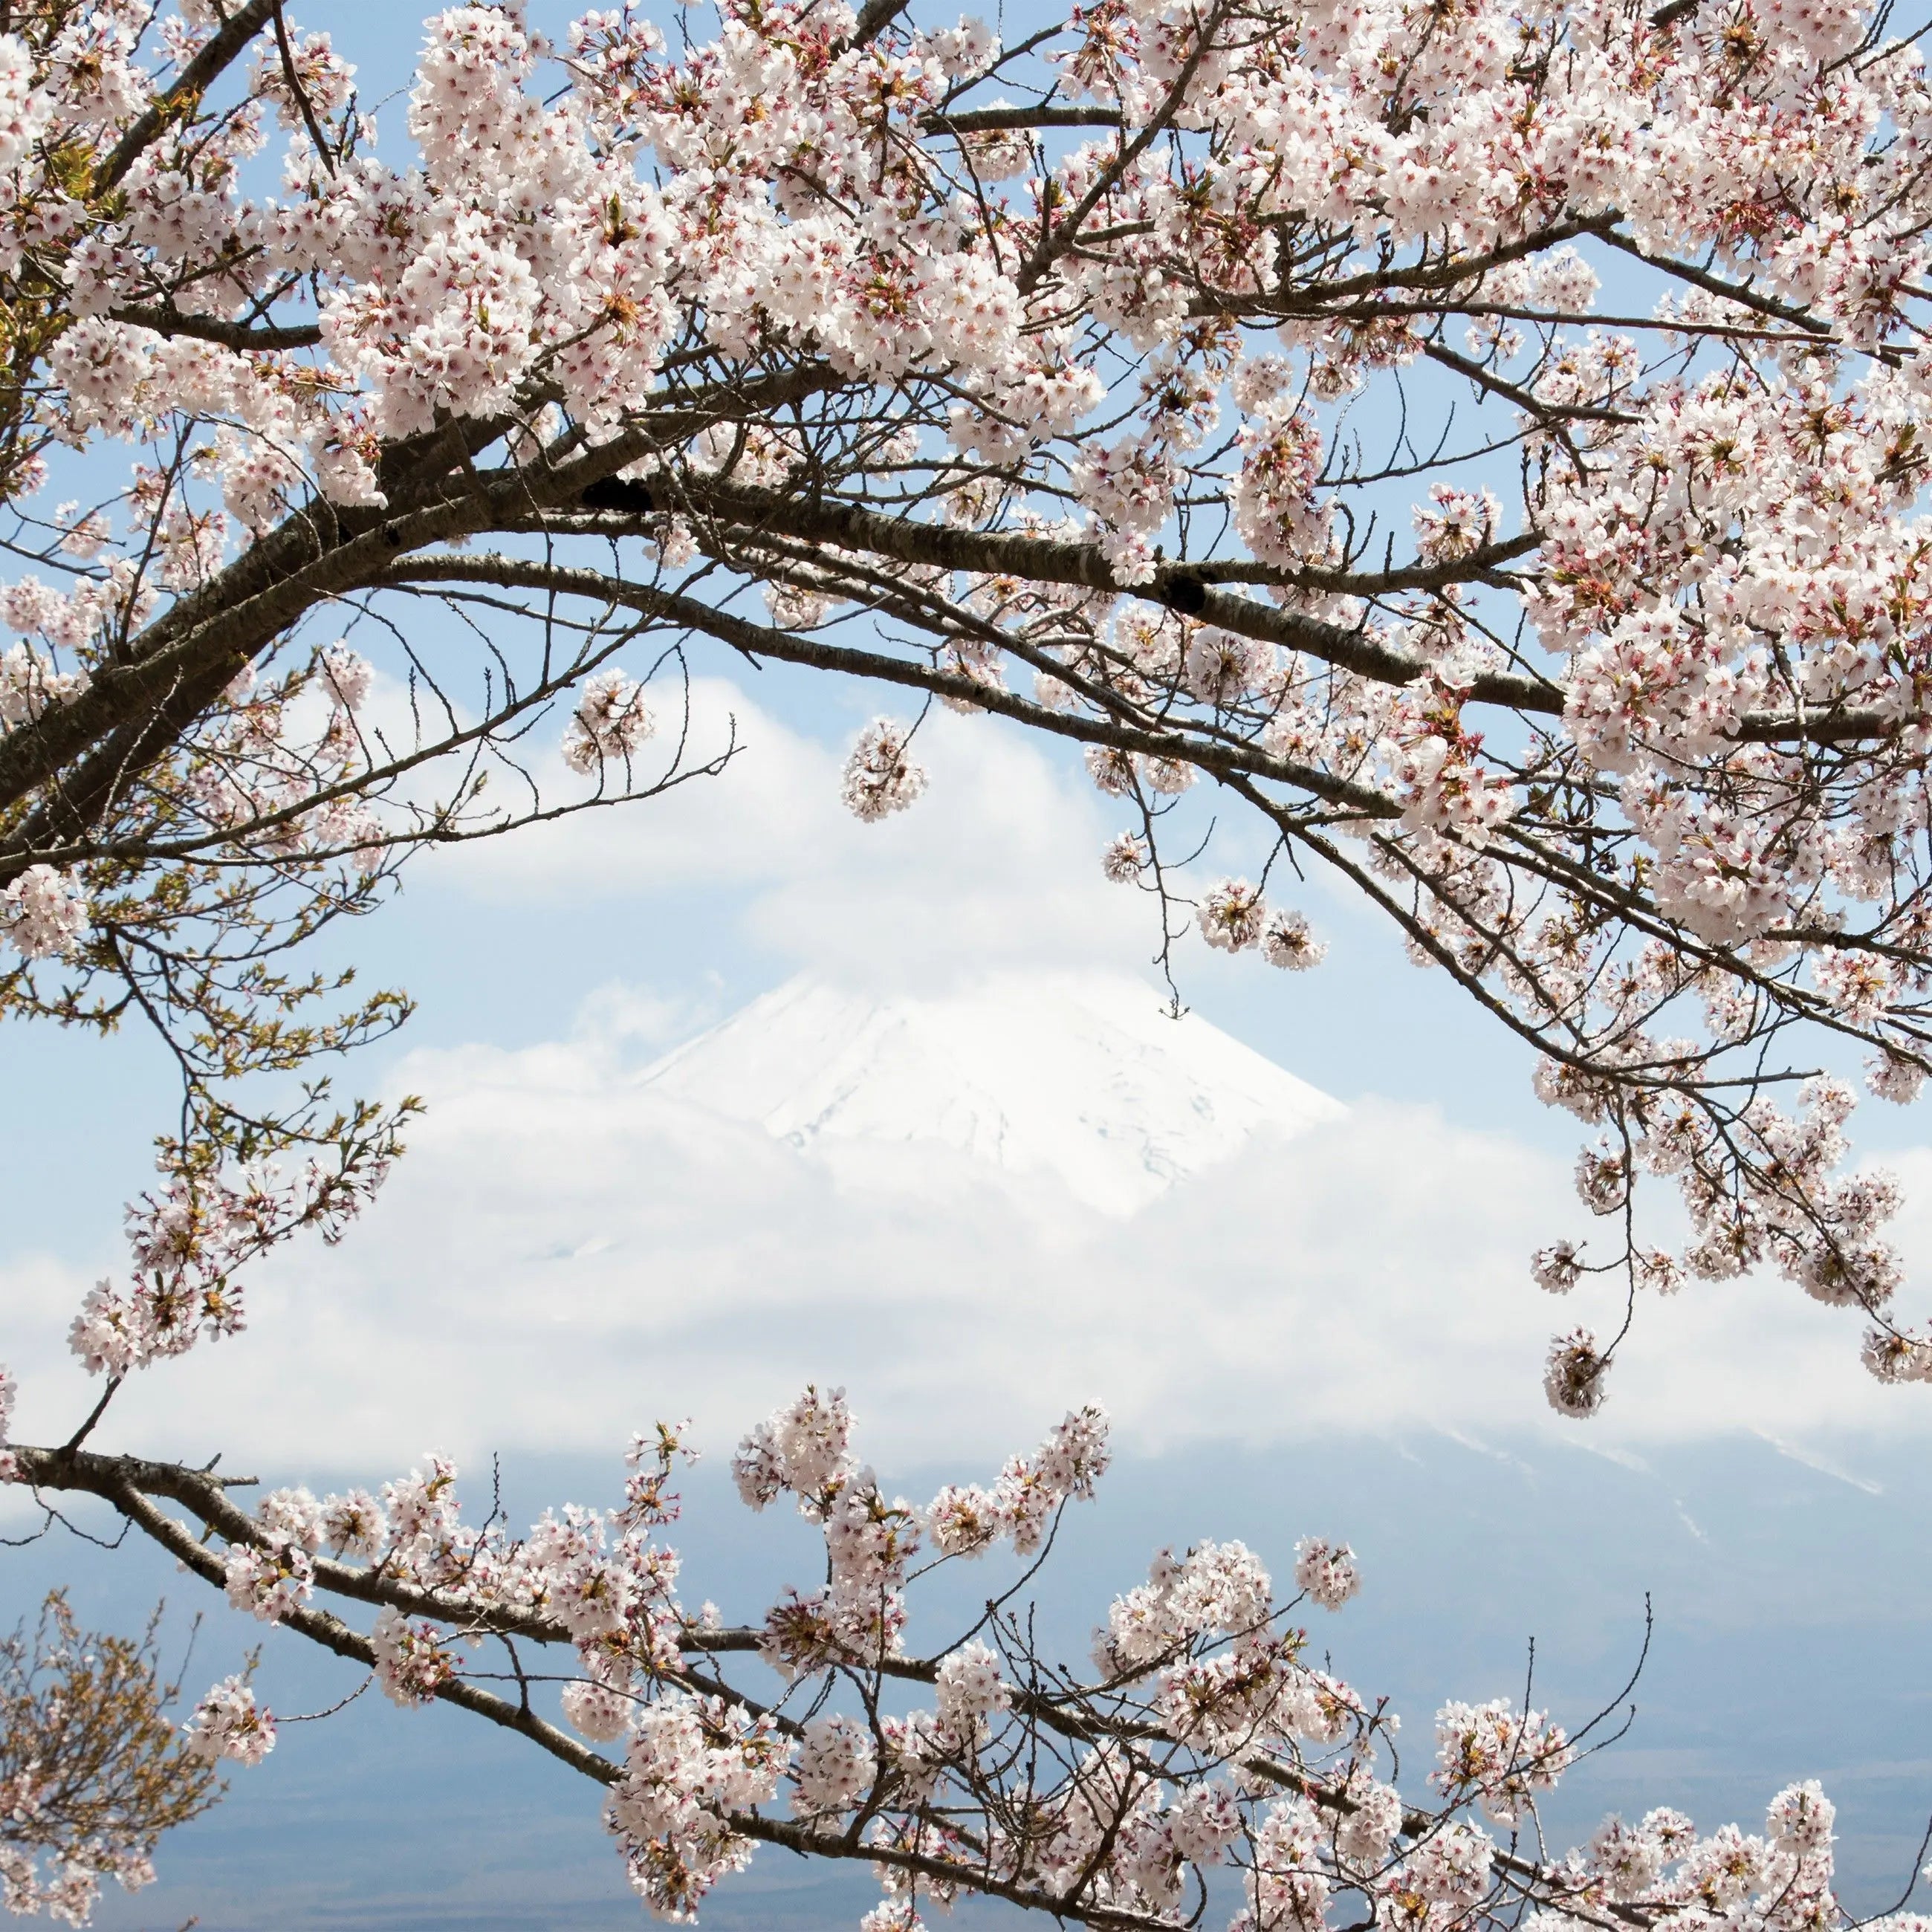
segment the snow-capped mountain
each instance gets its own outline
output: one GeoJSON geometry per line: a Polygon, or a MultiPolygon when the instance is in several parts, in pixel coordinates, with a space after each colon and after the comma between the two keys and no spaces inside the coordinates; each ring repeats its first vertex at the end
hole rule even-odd
{"type": "Polygon", "coordinates": [[[751,1121],[802,1149],[874,1178],[957,1169],[961,1154],[975,1166],[1057,1183],[1089,1206],[1114,1215],[1132,1214],[1180,1178],[1234,1154],[1258,1135],[1285,1138],[1342,1117],[1342,1106],[1195,1016],[1168,1018],[1154,989],[1126,978],[1005,976],[953,993],[880,997],[850,993],[802,977],[778,988],[645,1070],[641,1082],[671,1096],[751,1121]]]}

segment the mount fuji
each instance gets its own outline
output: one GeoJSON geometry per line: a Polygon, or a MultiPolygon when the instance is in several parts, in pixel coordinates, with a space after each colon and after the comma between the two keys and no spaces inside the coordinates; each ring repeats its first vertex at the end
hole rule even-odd
{"type": "Polygon", "coordinates": [[[1154,989],[1126,977],[1004,976],[958,992],[873,997],[801,977],[778,988],[641,1072],[641,1087],[755,1124],[853,1178],[874,1181],[984,1178],[994,1170],[1025,1186],[1054,1185],[1102,1214],[1130,1216],[1181,1179],[1234,1155],[1258,1136],[1286,1139],[1343,1117],[1343,1106],[1195,1016],[1170,1018],[1154,989]]]}

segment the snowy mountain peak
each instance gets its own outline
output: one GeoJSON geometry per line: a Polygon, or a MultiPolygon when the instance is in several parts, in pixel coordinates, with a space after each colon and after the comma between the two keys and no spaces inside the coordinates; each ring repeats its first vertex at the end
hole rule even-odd
{"type": "Polygon", "coordinates": [[[1342,1116],[1342,1106],[1194,1015],[1170,1018],[1153,989],[1126,978],[1006,976],[953,993],[880,997],[850,993],[803,977],[788,982],[646,1070],[641,1082],[671,1096],[756,1124],[847,1171],[890,1148],[903,1151],[889,1166],[932,1172],[958,1154],[1012,1174],[1054,1182],[1102,1213],[1132,1214],[1181,1178],[1234,1155],[1258,1134],[1286,1138],[1342,1116]]]}

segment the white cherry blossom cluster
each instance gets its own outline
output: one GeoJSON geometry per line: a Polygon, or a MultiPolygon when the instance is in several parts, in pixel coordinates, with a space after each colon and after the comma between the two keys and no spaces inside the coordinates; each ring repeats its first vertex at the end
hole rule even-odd
{"type": "Polygon", "coordinates": [[[1321,1538],[1307,1538],[1297,1544],[1295,1576],[1298,1586],[1325,1610],[1338,1610],[1360,1590],[1361,1580],[1352,1548],[1347,1544],[1331,1544],[1321,1538]]]}
{"type": "Polygon", "coordinates": [[[1294,909],[1269,907],[1260,889],[1244,879],[1227,879],[1210,887],[1198,904],[1196,916],[1202,938],[1211,948],[1235,952],[1258,946],[1269,964],[1289,970],[1304,970],[1319,964],[1326,954],[1326,945],[1313,937],[1306,916],[1294,909]]]}
{"type": "Polygon", "coordinates": [[[841,1712],[809,1720],[803,1727],[796,1770],[796,1807],[802,1815],[836,1814],[848,1811],[873,1786],[879,1772],[877,1750],[870,1731],[862,1721],[841,1712]]]}
{"type": "Polygon", "coordinates": [[[69,1347],[90,1373],[122,1377],[134,1370],[185,1352],[200,1340],[234,1335],[246,1326],[244,1292],[236,1273],[301,1228],[315,1227],[326,1240],[336,1240],[387,1178],[388,1161],[380,1159],[346,1162],[332,1171],[314,1160],[291,1176],[268,1164],[236,1173],[176,1173],[126,1210],[126,1232],[131,1266],[124,1288],[104,1278],[88,1291],[69,1329],[69,1347]]]}
{"type": "Polygon", "coordinates": [[[612,1785],[604,1819],[627,1862],[632,1885],[658,1916],[682,1923],[695,1920],[697,1904],[720,1878],[749,1864],[754,1843],[731,1828],[731,1816],[750,1813],[776,1796],[793,1750],[770,1713],[754,1716],[743,1705],[671,1690],[640,1712],[627,1747],[622,1774],[612,1785]]]}
{"type": "Polygon", "coordinates": [[[1503,1700],[1474,1706],[1457,1702],[1445,1706],[1437,1714],[1438,1763],[1431,1780],[1438,1790],[1452,1797],[1475,1796],[1490,1816],[1504,1826],[1514,1826],[1529,1808],[1534,1792],[1551,1790],[1575,1758],[1564,1731],[1534,1710],[1518,1714],[1503,1700]]]}
{"type": "Polygon", "coordinates": [[[906,756],[910,731],[892,720],[876,718],[862,730],[845,765],[842,794],[845,806],[862,822],[874,822],[908,808],[924,793],[928,780],[926,770],[906,756]]]}
{"type": "Polygon", "coordinates": [[[30,961],[57,956],[69,952],[88,930],[88,910],[85,886],[74,874],[40,863],[19,874],[0,892],[0,933],[22,958],[30,961]]]}
{"type": "Polygon", "coordinates": [[[585,682],[566,730],[562,749],[563,759],[570,769],[581,773],[595,773],[606,761],[627,762],[655,730],[655,722],[639,687],[618,670],[608,670],[596,674],[585,682]]]}
{"type": "Polygon", "coordinates": [[[230,1760],[246,1766],[258,1766],[274,1748],[277,1733],[272,1713],[257,1702],[254,1692],[242,1677],[232,1675],[213,1687],[204,1695],[183,1729],[184,1747],[195,1756],[210,1760],[230,1760]]]}
{"type": "MultiPolygon", "coordinates": [[[[84,671],[56,670],[50,659],[26,644],[20,644],[0,655],[0,724],[10,728],[34,720],[52,706],[71,701],[85,688],[88,680],[84,671]]],[[[14,628],[40,632],[59,622],[50,612],[27,616],[34,600],[26,585],[10,586],[4,599],[4,616],[14,628]]],[[[58,593],[44,592],[50,598],[58,593]]]]}
{"type": "Polygon", "coordinates": [[[11,1845],[0,1845],[0,1904],[15,1916],[31,1916],[44,1911],[52,1922],[79,1928],[88,1924],[98,1900],[102,1877],[111,1873],[128,1892],[137,1891],[155,1876],[152,1864],[145,1856],[129,1857],[105,1871],[99,1866],[78,1858],[55,1862],[44,1875],[30,1856],[11,1845]]]}
{"type": "Polygon", "coordinates": [[[898,1655],[903,1637],[906,1569],[927,1534],[941,1557],[982,1555],[1001,1541],[1024,1556],[1037,1549],[1058,1511],[1068,1500],[1088,1497],[1108,1461],[1106,1417],[1093,1407],[1070,1414],[1032,1456],[1010,1458],[992,1487],[948,1485],[922,1513],[902,1498],[887,1502],[869,1469],[857,1463],[849,1450],[850,1420],[842,1391],[812,1390],[754,1430],[740,1444],[732,1468],[741,1496],[757,1509],[785,1492],[796,1496],[800,1512],[824,1529],[829,1581],[822,1591],[789,1591],[769,1612],[759,1648],[769,1664],[794,1681],[842,1658],[898,1655]]]}

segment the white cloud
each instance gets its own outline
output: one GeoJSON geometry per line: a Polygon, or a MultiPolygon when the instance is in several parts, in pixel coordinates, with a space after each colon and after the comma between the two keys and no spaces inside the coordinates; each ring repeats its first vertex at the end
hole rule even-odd
{"type": "MultiPolygon", "coordinates": [[[[472,843],[440,856],[439,880],[482,898],[518,904],[636,895],[692,883],[718,884],[770,878],[802,861],[838,810],[834,764],[828,752],[769,714],[730,682],[702,678],[692,681],[690,722],[683,734],[683,768],[692,771],[730,751],[730,761],[716,777],[694,777],[655,800],[586,811],[524,829],[513,836],[472,843]]],[[[554,748],[530,760],[538,791],[548,800],[587,795],[587,780],[568,772],[554,748]]],[[[662,717],[660,733],[640,752],[637,776],[641,783],[657,775],[677,750],[677,733],[662,717]]]]}
{"type": "MultiPolygon", "coordinates": [[[[1924,1409],[1870,1382],[1856,1362],[1856,1325],[1778,1286],[1726,1283],[1646,1306],[1617,1366],[1611,1403],[1594,1425],[1559,1424],[1542,1405],[1540,1360],[1550,1328],[1584,1318],[1607,1330],[1617,1311],[1549,1303],[1528,1286],[1525,1258],[1568,1193],[1563,1163],[1498,1136],[1459,1130],[1433,1108],[1372,1102],[1296,1140],[1264,1139],[1123,1221],[933,1144],[896,1149],[887,1168],[835,1170],[758,1128],[640,1084],[620,1041],[587,1025],[571,1040],[513,1052],[482,1046],[413,1056],[398,1082],[428,1095],[432,1108],[382,1201],[339,1250],[302,1249],[256,1282],[248,1335],[137,1378],[117,1406],[112,1434],[148,1452],[259,1459],[274,1468],[400,1465],[426,1448],[619,1450],[631,1430],[688,1412],[715,1450],[808,1379],[847,1385],[880,1455],[995,1460],[1075,1402],[1102,1400],[1136,1448],[1443,1430],[1473,1441],[1551,1432],[1628,1460],[1630,1444],[1776,1424],[1781,1450],[1808,1434],[1925,1423],[1924,1409]]],[[[76,1282],[43,1265],[33,1279],[28,1436],[85,1406],[78,1377],[53,1364],[76,1282]]]]}
{"type": "Polygon", "coordinates": [[[716,982],[693,994],[668,994],[613,980],[594,989],[580,1004],[572,1030],[573,1037],[604,1052],[661,1046],[688,1036],[720,1017],[716,982]]]}
{"type": "MultiPolygon", "coordinates": [[[[741,749],[724,771],[650,801],[576,816],[439,856],[440,886],[538,913],[544,904],[645,898],[680,887],[736,896],[746,935],[765,950],[852,983],[926,983],[1001,960],[1137,962],[1158,942],[1158,922],[1147,899],[1104,881],[1097,862],[1102,844],[1118,827],[1086,782],[999,721],[933,710],[916,739],[915,754],[932,772],[930,789],[911,809],[874,824],[860,824],[838,802],[844,748],[817,742],[724,681],[698,680],[692,683],[692,761],[698,762],[735,742],[741,749]]],[[[547,792],[578,785],[554,761],[538,772],[547,792]]]]}

